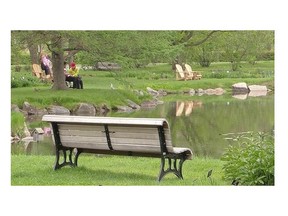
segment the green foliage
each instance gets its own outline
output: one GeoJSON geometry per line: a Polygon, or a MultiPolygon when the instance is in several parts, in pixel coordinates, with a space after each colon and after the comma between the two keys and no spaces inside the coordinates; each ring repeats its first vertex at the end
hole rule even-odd
{"type": "Polygon", "coordinates": [[[16,136],[17,135],[18,137],[22,137],[22,136],[24,132],[24,127],[25,119],[23,114],[19,112],[11,112],[11,130],[12,136],[16,136]]]}
{"type": "Polygon", "coordinates": [[[233,184],[248,185],[274,185],[274,135],[266,133],[252,133],[242,134],[232,139],[236,141],[235,145],[230,145],[221,160],[226,162],[223,167],[225,178],[226,180],[232,182],[233,184]]]}
{"type": "MultiPolygon", "coordinates": [[[[67,54],[68,60],[74,59],[79,64],[83,64],[93,66],[99,61],[109,61],[119,63],[124,68],[137,68],[145,66],[149,63],[166,62],[170,63],[175,61],[182,62],[197,62],[204,67],[208,67],[213,62],[221,61],[228,62],[232,62],[236,70],[240,61],[269,60],[274,60],[274,31],[251,31],[247,30],[241,31],[115,31],[110,31],[12,31],[11,37],[13,42],[11,46],[11,61],[13,65],[26,64],[30,63],[29,55],[27,51],[27,46],[30,52],[33,46],[48,45],[50,51],[57,39],[61,39],[63,46],[58,48],[65,50],[70,49],[74,51],[73,54],[67,54]]],[[[31,52],[31,59],[38,54],[31,52]]]]}
{"type": "Polygon", "coordinates": [[[40,79],[28,72],[12,72],[11,75],[11,88],[29,87],[36,86],[46,85],[49,83],[46,81],[41,81],[40,79]]]}
{"type": "Polygon", "coordinates": [[[249,62],[240,62],[238,65],[238,69],[235,71],[231,71],[230,64],[231,63],[225,62],[212,63],[210,67],[205,70],[201,69],[202,70],[203,70],[202,76],[203,74],[203,78],[215,78],[219,79],[228,78],[264,78],[273,77],[274,75],[274,61],[261,61],[257,62],[254,62],[254,64],[250,64],[249,62]]]}

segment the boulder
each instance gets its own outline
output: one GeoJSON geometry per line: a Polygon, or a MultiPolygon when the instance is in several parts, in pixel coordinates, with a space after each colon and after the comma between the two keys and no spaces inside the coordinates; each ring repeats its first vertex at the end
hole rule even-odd
{"type": "Polygon", "coordinates": [[[70,115],[70,111],[66,108],[62,106],[50,105],[52,106],[47,107],[47,110],[48,114],[63,115],[70,115]]]}
{"type": "Polygon", "coordinates": [[[232,88],[233,94],[244,94],[249,92],[249,90],[247,84],[244,82],[239,82],[241,83],[236,83],[232,85],[232,88]]]}
{"type": "Polygon", "coordinates": [[[133,109],[139,110],[140,108],[140,106],[134,102],[128,99],[126,100],[127,102],[129,107],[131,107],[133,109]]]}
{"type": "Polygon", "coordinates": [[[268,90],[266,86],[260,85],[249,85],[248,87],[250,91],[266,91],[267,93],[268,90]]]}
{"type": "Polygon", "coordinates": [[[95,116],[96,114],[96,109],[93,104],[83,103],[81,103],[77,105],[75,109],[73,109],[73,113],[76,115],[91,116],[95,116]]]}

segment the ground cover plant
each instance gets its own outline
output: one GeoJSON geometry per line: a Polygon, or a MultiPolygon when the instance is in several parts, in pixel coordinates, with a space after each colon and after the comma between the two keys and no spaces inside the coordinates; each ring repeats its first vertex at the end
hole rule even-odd
{"type": "Polygon", "coordinates": [[[233,138],[235,142],[234,145],[230,145],[227,150],[221,158],[225,163],[223,167],[225,179],[235,184],[248,185],[274,185],[274,138],[273,134],[263,133],[255,133],[251,132],[251,133],[240,134],[233,138]]]}

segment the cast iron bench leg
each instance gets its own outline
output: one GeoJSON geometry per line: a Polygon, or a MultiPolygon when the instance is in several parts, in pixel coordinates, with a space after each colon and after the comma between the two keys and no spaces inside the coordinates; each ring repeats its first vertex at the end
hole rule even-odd
{"type": "Polygon", "coordinates": [[[72,167],[76,166],[74,165],[76,164],[72,162],[72,160],[73,148],[62,148],[60,149],[56,149],[56,159],[54,167],[54,170],[60,169],[62,167],[68,165],[72,167]],[[59,163],[60,157],[60,151],[64,152],[63,153],[63,162],[61,163],[59,163]],[[69,151],[69,156],[68,154],[69,161],[67,161],[67,155],[66,151],[69,151]]]}
{"type": "Polygon", "coordinates": [[[181,158],[179,159],[178,168],[177,166],[177,159],[179,158],[174,158],[162,157],[161,159],[161,163],[160,172],[158,178],[159,183],[163,177],[167,174],[171,172],[175,174],[178,178],[183,179],[182,170],[182,166],[185,159],[181,158]],[[165,158],[166,160],[167,158],[169,167],[166,170],[165,167],[165,158]],[[172,165],[172,161],[170,160],[174,160],[173,163],[173,168],[172,165]]]}

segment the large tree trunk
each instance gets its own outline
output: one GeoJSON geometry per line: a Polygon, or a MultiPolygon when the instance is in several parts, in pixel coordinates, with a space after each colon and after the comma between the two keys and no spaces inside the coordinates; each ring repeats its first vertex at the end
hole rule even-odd
{"type": "Polygon", "coordinates": [[[52,89],[54,90],[67,89],[68,89],[65,82],[64,67],[64,53],[61,40],[59,40],[53,44],[52,53],[53,72],[53,81],[54,81],[52,89]]]}
{"type": "Polygon", "coordinates": [[[36,44],[28,44],[28,47],[30,54],[31,63],[34,64],[40,64],[39,57],[38,49],[38,45],[36,44]]]}

